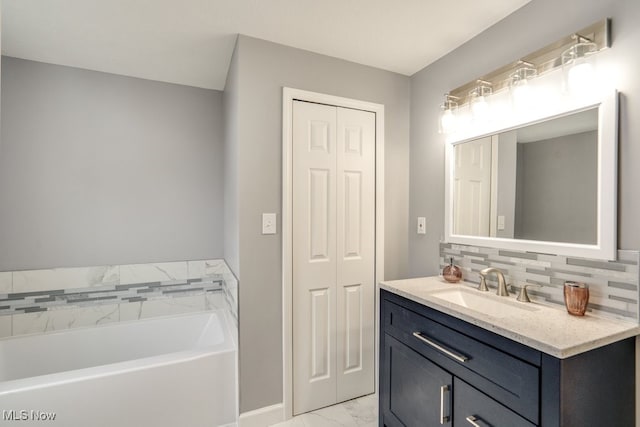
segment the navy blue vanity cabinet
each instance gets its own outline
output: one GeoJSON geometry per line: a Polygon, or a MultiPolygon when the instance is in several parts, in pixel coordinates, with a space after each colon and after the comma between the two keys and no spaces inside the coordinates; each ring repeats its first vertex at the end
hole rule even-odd
{"type": "Polygon", "coordinates": [[[383,376],[385,380],[384,388],[389,390],[388,398],[383,402],[387,416],[385,423],[388,427],[417,426],[431,426],[452,425],[450,416],[451,408],[449,404],[453,378],[451,374],[409,348],[392,337],[387,337],[384,346],[385,359],[387,363],[382,367],[388,371],[383,376]]]}
{"type": "Polygon", "coordinates": [[[454,412],[456,416],[454,424],[455,427],[461,426],[471,427],[474,423],[483,427],[488,426],[532,427],[535,425],[477,390],[458,378],[454,378],[454,412]]]}
{"type": "Polygon", "coordinates": [[[635,339],[631,338],[566,359],[559,359],[389,292],[381,289],[380,352],[380,427],[448,426],[459,427],[487,426],[500,427],[571,427],[575,426],[612,427],[634,427],[635,407],[635,339]]]}

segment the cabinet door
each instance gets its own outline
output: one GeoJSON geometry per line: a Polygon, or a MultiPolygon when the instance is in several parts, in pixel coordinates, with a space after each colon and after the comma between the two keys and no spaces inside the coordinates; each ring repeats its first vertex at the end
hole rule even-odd
{"type": "Polygon", "coordinates": [[[454,378],[454,427],[533,427],[536,426],[489,397],[477,390],[458,378],[454,378]]]}
{"type": "Polygon", "coordinates": [[[387,334],[384,339],[384,352],[381,366],[383,371],[381,380],[382,424],[388,427],[422,427],[451,426],[451,404],[452,376],[448,373],[421,355],[387,334]]]}

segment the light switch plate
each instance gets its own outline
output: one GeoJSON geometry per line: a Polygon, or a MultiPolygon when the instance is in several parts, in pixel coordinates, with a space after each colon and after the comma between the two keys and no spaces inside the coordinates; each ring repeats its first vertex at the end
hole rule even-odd
{"type": "Polygon", "coordinates": [[[417,220],[417,234],[426,234],[426,218],[424,217],[418,217],[417,220]]]}
{"type": "Polygon", "coordinates": [[[266,235],[269,234],[276,234],[277,230],[276,229],[276,213],[262,213],[262,234],[266,235]]]}
{"type": "Polygon", "coordinates": [[[497,218],[497,229],[501,231],[505,229],[505,216],[501,215],[500,214],[497,218]]]}

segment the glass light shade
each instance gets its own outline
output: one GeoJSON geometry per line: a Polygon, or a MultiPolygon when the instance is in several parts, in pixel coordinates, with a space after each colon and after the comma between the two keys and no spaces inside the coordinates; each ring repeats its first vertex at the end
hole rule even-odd
{"type": "Polygon", "coordinates": [[[479,80],[479,85],[469,94],[471,98],[470,104],[470,108],[473,118],[476,123],[488,122],[490,115],[490,105],[487,97],[492,94],[492,89],[489,83],[484,81],[479,80]]]}
{"type": "Polygon", "coordinates": [[[439,127],[439,133],[444,134],[448,134],[452,133],[456,131],[457,119],[457,103],[450,98],[449,95],[445,95],[445,99],[444,103],[440,107],[440,111],[438,123],[439,127]]]}
{"type": "Polygon", "coordinates": [[[511,87],[512,92],[511,92],[514,104],[517,108],[525,106],[528,102],[531,97],[531,89],[529,86],[527,81],[525,80],[511,87]]]}
{"type": "Polygon", "coordinates": [[[455,130],[456,121],[456,117],[454,113],[451,109],[447,109],[442,111],[440,115],[440,122],[439,120],[440,128],[439,127],[440,133],[446,134],[453,133],[455,130]]]}
{"type": "Polygon", "coordinates": [[[517,69],[510,77],[509,87],[512,106],[516,109],[522,109],[530,106],[533,102],[533,92],[528,81],[537,75],[536,69],[531,67],[526,66],[517,69]]]}
{"type": "Polygon", "coordinates": [[[471,102],[471,109],[473,116],[474,120],[479,121],[486,121],[488,118],[490,110],[489,104],[485,96],[476,96],[471,102]]]}
{"type": "Polygon", "coordinates": [[[592,55],[597,52],[597,44],[589,42],[579,42],[562,53],[561,58],[566,89],[573,95],[582,95],[594,89],[596,82],[596,77],[594,68],[592,55]]]}
{"type": "Polygon", "coordinates": [[[582,59],[575,62],[568,71],[567,76],[567,88],[571,93],[578,94],[586,92],[593,88],[594,83],[596,79],[595,72],[593,65],[585,60],[582,59]]]}

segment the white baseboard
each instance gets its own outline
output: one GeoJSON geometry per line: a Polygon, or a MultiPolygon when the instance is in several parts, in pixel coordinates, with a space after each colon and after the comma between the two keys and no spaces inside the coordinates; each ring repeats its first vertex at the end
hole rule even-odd
{"type": "Polygon", "coordinates": [[[239,427],[266,427],[284,421],[284,407],[282,403],[276,404],[240,414],[239,419],[239,427]]]}

